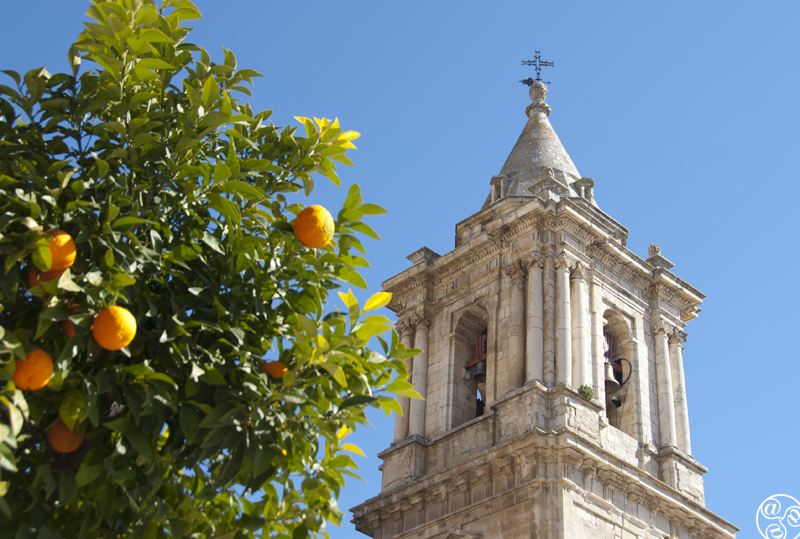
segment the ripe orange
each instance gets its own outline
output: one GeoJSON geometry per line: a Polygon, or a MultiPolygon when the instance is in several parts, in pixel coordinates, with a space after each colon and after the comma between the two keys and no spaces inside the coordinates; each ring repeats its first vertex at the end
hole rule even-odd
{"type": "Polygon", "coordinates": [[[60,453],[70,453],[78,449],[82,443],[84,438],[76,435],[74,431],[70,430],[61,419],[47,431],[47,439],[53,449],[60,453]]]}
{"type": "Polygon", "coordinates": [[[67,319],[59,321],[59,324],[61,328],[70,338],[75,336],[75,331],[73,322],[67,319]]]}
{"type": "Polygon", "coordinates": [[[271,361],[261,365],[261,370],[266,373],[275,378],[282,378],[287,371],[288,373],[288,369],[281,361],[271,361]]]}
{"type": "Polygon", "coordinates": [[[51,257],[51,263],[49,272],[62,271],[72,266],[76,258],[76,248],[72,237],[67,233],[60,229],[49,241],[51,257]]]}
{"type": "Polygon", "coordinates": [[[15,385],[20,389],[25,390],[37,390],[46,386],[49,382],[54,369],[51,356],[40,348],[27,354],[25,359],[16,361],[16,367],[13,376],[15,385]]]}
{"type": "Polygon", "coordinates": [[[95,317],[92,329],[93,335],[98,344],[103,348],[107,350],[118,350],[125,347],[132,342],[137,330],[137,324],[135,318],[127,309],[117,306],[111,306],[104,309],[95,317]]]}
{"type": "Polygon", "coordinates": [[[299,241],[308,247],[315,248],[323,247],[328,244],[333,237],[335,229],[335,223],[329,211],[324,207],[317,205],[311,205],[302,210],[296,219],[294,227],[294,232],[299,241]]]}
{"type": "Polygon", "coordinates": [[[42,272],[40,277],[38,270],[32,267],[29,272],[28,277],[28,283],[31,288],[39,286],[41,282],[47,282],[58,277],[62,274],[64,270],[56,271],[52,271],[42,272]]]}

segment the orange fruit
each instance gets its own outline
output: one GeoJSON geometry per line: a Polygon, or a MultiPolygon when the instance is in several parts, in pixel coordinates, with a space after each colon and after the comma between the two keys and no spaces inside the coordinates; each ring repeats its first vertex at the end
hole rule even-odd
{"type": "Polygon", "coordinates": [[[59,324],[61,328],[70,338],[75,336],[75,331],[73,322],[67,319],[59,321],[59,324]]]}
{"type": "Polygon", "coordinates": [[[58,420],[46,433],[48,441],[53,449],[60,453],[71,453],[78,449],[82,443],[84,438],[76,435],[74,431],[70,430],[62,420],[58,420]]]}
{"type": "Polygon", "coordinates": [[[288,373],[288,369],[281,361],[271,361],[261,365],[261,370],[266,373],[275,378],[282,378],[287,371],[288,373]]]}
{"type": "Polygon", "coordinates": [[[59,230],[49,241],[51,257],[51,263],[49,272],[62,271],[72,266],[76,258],[76,248],[73,240],[71,236],[63,230],[59,230]]]}
{"type": "Polygon", "coordinates": [[[329,211],[324,207],[317,205],[311,205],[302,210],[296,219],[294,226],[294,232],[299,241],[308,247],[315,248],[323,247],[328,244],[333,237],[335,229],[335,223],[329,211]]]}
{"type": "Polygon", "coordinates": [[[118,350],[125,347],[132,342],[137,330],[137,324],[135,318],[127,309],[117,306],[111,306],[104,309],[95,317],[92,328],[92,332],[95,339],[100,346],[107,350],[118,350]]]}
{"type": "Polygon", "coordinates": [[[27,354],[25,359],[16,361],[16,367],[13,376],[15,385],[20,389],[25,390],[37,390],[42,388],[48,384],[54,369],[51,356],[40,348],[27,354]]]}
{"type": "Polygon", "coordinates": [[[47,282],[58,277],[62,274],[64,270],[56,271],[52,271],[42,272],[40,276],[38,270],[35,268],[31,268],[28,275],[28,283],[31,288],[39,286],[41,282],[47,282]]]}

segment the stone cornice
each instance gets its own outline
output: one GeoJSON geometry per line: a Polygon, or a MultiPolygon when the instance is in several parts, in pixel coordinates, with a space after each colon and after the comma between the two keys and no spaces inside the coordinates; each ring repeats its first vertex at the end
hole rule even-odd
{"type": "MultiPolygon", "coordinates": [[[[584,208],[567,199],[559,203],[557,212],[550,206],[546,208],[540,204],[507,209],[508,219],[496,218],[485,225],[485,233],[468,241],[450,252],[429,262],[424,268],[417,266],[417,273],[411,272],[404,280],[400,274],[384,282],[384,290],[394,295],[388,307],[395,312],[399,313],[412,306],[407,301],[409,297],[425,289],[424,300],[433,301],[433,289],[468,269],[504,252],[515,239],[534,230],[540,234],[534,241],[541,237],[546,247],[553,240],[552,233],[565,231],[584,243],[587,256],[603,264],[623,278],[631,282],[650,297],[662,297],[678,310],[682,321],[686,322],[696,317],[704,295],[665,269],[654,267],[628,250],[619,239],[611,236],[593,220],[587,219],[584,208]]],[[[526,263],[533,262],[529,255],[522,255],[526,263]]]]}

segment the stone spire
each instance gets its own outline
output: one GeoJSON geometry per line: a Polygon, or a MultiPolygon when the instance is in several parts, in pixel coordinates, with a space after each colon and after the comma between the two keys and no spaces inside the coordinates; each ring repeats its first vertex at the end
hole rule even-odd
{"type": "Polygon", "coordinates": [[[532,101],[526,108],[526,113],[529,118],[519,138],[508,157],[498,176],[495,176],[492,183],[502,187],[494,191],[494,196],[490,195],[484,207],[504,196],[532,196],[538,194],[543,188],[556,189],[561,196],[581,196],[578,187],[572,184],[581,180],[581,176],[559,139],[548,119],[551,111],[550,107],[545,101],[548,87],[540,81],[531,85],[529,93],[532,101]],[[497,196],[498,190],[502,192],[501,196],[497,196]],[[543,183],[550,185],[539,185],[543,183]]]}

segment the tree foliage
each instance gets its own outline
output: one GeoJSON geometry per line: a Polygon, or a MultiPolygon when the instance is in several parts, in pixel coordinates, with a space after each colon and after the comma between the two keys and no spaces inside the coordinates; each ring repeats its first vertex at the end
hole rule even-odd
{"type": "Polygon", "coordinates": [[[367,266],[359,235],[378,237],[361,218],[384,213],[379,206],[365,203],[354,185],[337,217],[335,241],[321,249],[307,249],[293,235],[292,222],[303,207],[300,190],[311,196],[315,172],[339,185],[336,164],[352,164],[346,153],[358,133],[342,130],[337,121],[300,119],[304,130],[269,123],[270,111],[256,112],[241,98],[258,72],[240,68],[230,50],[215,64],[205,50],[187,42],[187,22],[201,17],[189,0],[94,0],[87,14],[92,19],[69,52],[73,73],[52,75],[38,68],[21,75],[7,70],[9,85],[0,85],[0,375],[0,533],[20,538],[169,537],[302,537],[318,534],[326,520],[337,522],[343,517],[334,500],[356,465],[348,454],[361,452],[343,438],[365,420],[366,407],[400,410],[382,390],[416,397],[406,380],[405,358],[411,355],[392,332],[379,353],[365,348],[372,337],[391,330],[389,319],[366,312],[387,304],[390,295],[378,293],[361,308],[352,292],[340,293],[343,311],[325,306],[342,282],[365,288],[357,268],[367,266]],[[95,315],[110,304],[126,307],[137,320],[137,336],[129,346],[113,353],[99,347],[90,333],[95,315]],[[31,288],[26,278],[31,267],[49,267],[48,232],[66,230],[78,246],[76,263],[57,278],[31,288]],[[56,367],[49,385],[37,391],[21,391],[13,385],[15,362],[39,347],[52,355],[56,367]],[[60,419],[86,439],[75,453],[58,454],[47,444],[46,430],[60,419]],[[276,379],[260,369],[266,358],[283,362],[289,372],[276,379]],[[100,68],[78,74],[81,60],[97,63],[100,68]],[[58,322],[73,321],[76,335],[69,337],[58,322]]]}

